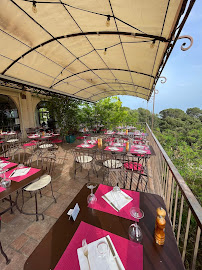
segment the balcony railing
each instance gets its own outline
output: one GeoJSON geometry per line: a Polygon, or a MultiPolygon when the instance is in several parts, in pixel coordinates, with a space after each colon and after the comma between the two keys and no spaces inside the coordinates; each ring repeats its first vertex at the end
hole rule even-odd
{"type": "Polygon", "coordinates": [[[181,253],[182,259],[186,269],[201,269],[201,249],[199,252],[199,248],[202,225],[202,208],[194,195],[176,168],[147,124],[146,125],[146,132],[149,134],[148,139],[156,154],[150,158],[150,163],[152,171],[153,179],[156,183],[157,189],[157,193],[164,198],[167,210],[176,240],[178,246],[181,253]]]}

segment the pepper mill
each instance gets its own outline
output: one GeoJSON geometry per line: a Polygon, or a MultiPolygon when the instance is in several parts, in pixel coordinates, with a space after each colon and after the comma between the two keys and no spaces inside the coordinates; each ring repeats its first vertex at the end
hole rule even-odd
{"type": "Polygon", "coordinates": [[[156,243],[160,245],[164,245],[165,239],[165,228],[166,222],[165,218],[161,216],[157,216],[156,221],[155,235],[155,239],[156,243]]]}
{"type": "Polygon", "coordinates": [[[130,150],[129,149],[129,142],[127,140],[126,145],[126,151],[130,150]]]}
{"type": "MultiPolygon", "coordinates": [[[[158,207],[156,211],[157,215],[158,216],[162,216],[164,219],[166,215],[166,211],[161,207],[158,207]]],[[[155,229],[156,227],[156,222],[155,224],[155,229]]]]}

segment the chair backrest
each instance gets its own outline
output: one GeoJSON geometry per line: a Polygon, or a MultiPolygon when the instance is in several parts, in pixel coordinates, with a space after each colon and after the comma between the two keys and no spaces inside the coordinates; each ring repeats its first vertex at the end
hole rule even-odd
{"type": "Polygon", "coordinates": [[[122,168],[122,164],[123,165],[125,161],[125,157],[126,155],[122,153],[114,152],[107,151],[103,150],[102,155],[103,164],[105,167],[105,163],[106,164],[109,169],[118,169],[122,168]],[[107,161],[106,163],[103,162],[107,161]]]}
{"type": "Polygon", "coordinates": [[[72,153],[74,156],[75,160],[78,160],[78,157],[87,156],[95,157],[94,156],[96,151],[95,151],[91,149],[78,148],[74,148],[73,150],[72,148],[72,153]]]}
{"type": "Polygon", "coordinates": [[[41,159],[41,169],[45,170],[48,173],[46,174],[52,175],[55,165],[56,160],[54,159],[56,158],[50,157],[46,157],[42,156],[41,159]]]}

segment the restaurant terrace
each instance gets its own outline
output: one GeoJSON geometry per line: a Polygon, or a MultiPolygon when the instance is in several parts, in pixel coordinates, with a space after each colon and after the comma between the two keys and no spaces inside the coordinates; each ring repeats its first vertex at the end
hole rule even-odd
{"type": "Polygon", "coordinates": [[[60,270],[87,269],[91,270],[108,269],[153,269],[200,269],[201,261],[201,248],[202,208],[190,189],[153,133],[153,118],[150,127],[146,118],[144,123],[121,123],[115,127],[112,123],[99,121],[100,114],[96,113],[86,122],[80,121],[78,129],[73,117],[74,110],[84,103],[91,107],[104,98],[120,95],[135,96],[148,102],[153,98],[153,114],[157,81],[166,82],[163,71],[176,42],[181,42],[181,50],[185,53],[192,46],[193,40],[191,36],[180,34],[196,0],[124,0],[104,0],[100,1],[84,0],[71,1],[67,0],[0,0],[0,7],[0,194],[0,270],[60,270]],[[74,132],[65,134],[65,130],[74,132]]]}

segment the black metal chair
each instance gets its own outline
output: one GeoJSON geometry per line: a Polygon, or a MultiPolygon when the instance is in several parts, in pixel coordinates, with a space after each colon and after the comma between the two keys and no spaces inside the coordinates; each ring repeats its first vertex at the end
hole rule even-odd
{"type": "Polygon", "coordinates": [[[119,180],[118,174],[119,172],[120,178],[122,180],[123,165],[124,163],[125,157],[125,153],[113,152],[103,150],[102,155],[102,167],[104,171],[103,174],[103,182],[105,182],[105,177],[107,180],[107,184],[113,185],[118,184],[120,184],[121,180],[120,182],[119,180]],[[110,173],[115,171],[116,175],[115,183],[112,184],[112,177],[110,177],[110,173]]]}
{"type": "Polygon", "coordinates": [[[36,215],[36,221],[38,221],[38,216],[41,215],[42,217],[43,220],[44,218],[44,217],[43,213],[39,213],[38,210],[37,192],[38,194],[39,192],[42,197],[41,192],[41,190],[50,184],[53,198],[54,198],[55,203],[57,202],[55,197],[54,196],[52,185],[52,173],[54,169],[55,163],[55,159],[51,157],[42,157],[41,162],[41,169],[45,170],[48,173],[46,174],[45,174],[38,179],[32,183],[23,188],[22,193],[22,200],[23,198],[22,206],[20,212],[24,214],[31,215],[36,215]],[[35,199],[35,205],[36,213],[27,213],[22,210],[24,205],[24,194],[23,196],[24,191],[31,192],[29,193],[34,193],[35,199]]]}
{"type": "Polygon", "coordinates": [[[128,179],[128,175],[130,172],[129,186],[131,191],[132,187],[134,174],[138,175],[137,176],[137,180],[136,191],[138,191],[141,184],[142,190],[140,191],[147,191],[148,178],[147,163],[148,155],[146,154],[140,155],[128,154],[126,157],[124,164],[125,176],[125,180],[124,187],[128,186],[127,185],[128,179]]]}
{"type": "Polygon", "coordinates": [[[91,168],[96,175],[98,177],[94,162],[95,156],[95,151],[91,150],[93,149],[76,148],[72,150],[72,152],[74,156],[74,178],[76,177],[76,173],[79,168],[82,171],[83,168],[86,168],[88,171],[87,177],[88,175],[88,180],[90,180],[90,170],[91,168]]]}

